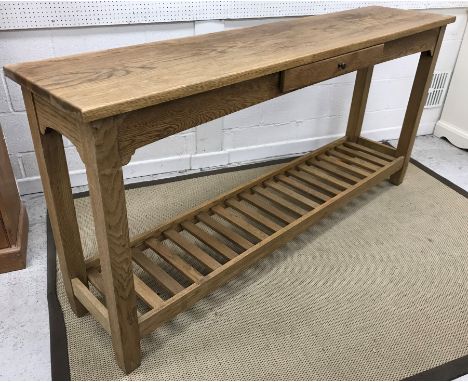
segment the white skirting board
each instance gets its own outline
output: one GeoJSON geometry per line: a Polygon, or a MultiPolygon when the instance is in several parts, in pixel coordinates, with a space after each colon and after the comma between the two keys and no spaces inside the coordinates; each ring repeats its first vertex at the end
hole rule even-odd
{"type": "Polygon", "coordinates": [[[441,120],[437,122],[434,132],[434,135],[438,137],[443,137],[447,139],[454,145],[460,148],[464,149],[468,149],[468,121],[467,119],[465,129],[460,128],[456,126],[445,121],[441,120]]]}
{"type": "Polygon", "coordinates": [[[460,148],[468,149],[468,109],[467,105],[468,93],[468,28],[465,28],[464,35],[455,66],[440,119],[436,125],[434,133],[437,137],[445,137],[454,145],[460,148]]]}

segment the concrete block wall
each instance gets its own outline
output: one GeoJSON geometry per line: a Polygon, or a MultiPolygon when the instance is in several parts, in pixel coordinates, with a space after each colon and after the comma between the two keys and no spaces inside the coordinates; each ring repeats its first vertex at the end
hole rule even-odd
{"type": "MultiPolygon", "coordinates": [[[[194,128],[139,149],[123,171],[127,181],[137,181],[152,177],[165,177],[215,168],[295,155],[311,150],[343,134],[345,129],[354,82],[355,75],[351,73],[280,97],[194,128]]],[[[271,22],[279,19],[251,19],[247,20],[218,20],[132,25],[9,31],[0,31],[0,66],[10,63],[40,59],[147,42],[226,30],[271,22]]],[[[378,65],[375,69],[363,129],[364,135],[377,140],[397,138],[403,117],[418,59],[416,55],[378,65]]],[[[20,88],[1,74],[0,79],[0,123],[3,129],[14,171],[22,194],[38,192],[42,190],[20,88]]],[[[457,15],[457,22],[448,27],[437,66],[436,71],[452,71],[455,63],[467,21],[466,9],[448,9],[435,12],[457,15]]],[[[72,185],[76,187],[86,185],[84,167],[73,145],[65,139],[66,152],[71,174],[72,185]]],[[[442,110],[438,107],[424,110],[418,134],[431,134],[442,110]]]]}

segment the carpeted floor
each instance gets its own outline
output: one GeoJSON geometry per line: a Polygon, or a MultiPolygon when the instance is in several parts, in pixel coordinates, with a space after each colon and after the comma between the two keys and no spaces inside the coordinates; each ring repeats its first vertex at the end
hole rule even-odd
{"type": "MultiPolygon", "coordinates": [[[[90,317],[76,318],[69,308],[59,274],[57,280],[57,291],[64,315],[67,332],[71,379],[167,379],[366,379],[402,379],[468,354],[468,199],[411,164],[406,181],[399,188],[384,182],[317,224],[237,278],[142,340],[143,359],[141,367],[126,377],[115,363],[109,335],[90,317]]],[[[127,199],[131,234],[142,232],[182,211],[269,170],[264,167],[127,190],[127,199]]],[[[76,203],[85,251],[89,257],[96,252],[88,198],[79,198],[76,203]]]]}

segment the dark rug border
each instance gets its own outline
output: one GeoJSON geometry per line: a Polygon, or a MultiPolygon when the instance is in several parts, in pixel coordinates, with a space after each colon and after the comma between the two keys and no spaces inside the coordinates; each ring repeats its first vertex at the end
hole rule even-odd
{"type": "Polygon", "coordinates": [[[57,295],[56,282],[57,278],[56,265],[56,247],[53,238],[50,220],[47,212],[46,218],[47,254],[47,296],[49,315],[50,347],[51,373],[51,379],[54,381],[71,381],[71,376],[69,364],[68,345],[67,335],[63,312],[57,295]]]}
{"type": "MultiPolygon", "coordinates": [[[[67,335],[63,313],[57,296],[56,283],[57,276],[56,269],[56,249],[52,234],[50,221],[47,213],[47,294],[49,313],[50,337],[51,372],[52,380],[70,381],[71,377],[69,361],[67,335]]],[[[452,380],[468,373],[468,355],[467,355],[404,379],[408,381],[437,380],[452,380]]],[[[149,186],[200,177],[266,166],[288,162],[294,158],[282,159],[214,170],[169,178],[134,183],[126,185],[125,189],[130,189],[149,186]]],[[[468,198],[468,191],[462,188],[412,158],[411,163],[458,193],[468,198]]],[[[74,194],[74,198],[88,197],[89,191],[74,194]]]]}

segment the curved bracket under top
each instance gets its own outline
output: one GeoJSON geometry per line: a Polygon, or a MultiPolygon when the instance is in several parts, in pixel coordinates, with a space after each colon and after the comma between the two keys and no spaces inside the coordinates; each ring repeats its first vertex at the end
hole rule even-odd
{"type": "Polygon", "coordinates": [[[82,146],[80,136],[80,123],[67,113],[63,113],[41,97],[34,94],[34,98],[38,123],[41,134],[46,134],[48,129],[55,130],[65,137],[75,146],[82,161],[84,162],[84,156],[82,152],[82,146]]]}

